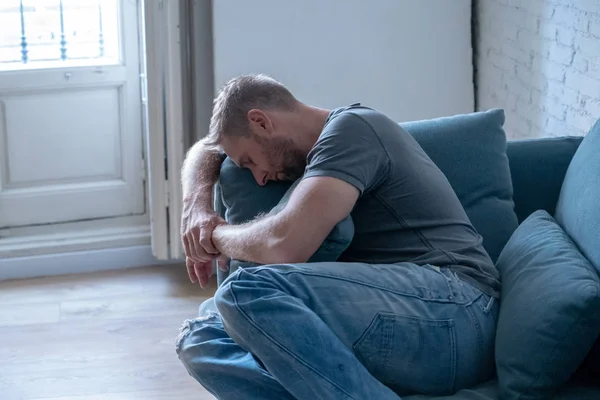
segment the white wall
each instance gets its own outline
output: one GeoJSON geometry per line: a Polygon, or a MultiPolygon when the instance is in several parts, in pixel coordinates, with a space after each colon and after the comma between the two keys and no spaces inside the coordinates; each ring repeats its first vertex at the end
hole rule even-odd
{"type": "Polygon", "coordinates": [[[271,0],[214,0],[213,5],[213,33],[215,85],[217,89],[230,78],[245,73],[266,73],[283,82],[302,101],[326,108],[332,108],[358,102],[379,109],[398,121],[448,115],[474,111],[471,34],[471,8],[469,0],[444,1],[440,0],[303,0],[293,1],[271,0]]]}
{"type": "Polygon", "coordinates": [[[506,131],[510,138],[528,138],[548,136],[585,135],[600,116],[600,0],[476,0],[476,16],[478,23],[476,48],[477,102],[479,110],[497,107],[504,108],[507,116],[506,131]]]}

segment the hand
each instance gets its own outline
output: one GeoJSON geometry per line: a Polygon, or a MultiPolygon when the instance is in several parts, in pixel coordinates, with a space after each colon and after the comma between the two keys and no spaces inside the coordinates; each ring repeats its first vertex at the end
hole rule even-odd
{"type": "MultiPolygon", "coordinates": [[[[186,266],[191,282],[198,282],[202,289],[204,288],[208,282],[212,274],[212,261],[202,262],[197,263],[186,257],[186,266]]],[[[227,261],[228,263],[228,257],[220,256],[217,260],[217,264],[220,269],[224,271],[228,271],[227,261]]]]}
{"type": "Polygon", "coordinates": [[[184,204],[184,209],[182,214],[181,229],[182,241],[185,249],[186,257],[195,263],[203,263],[210,262],[219,255],[219,251],[217,250],[212,242],[212,233],[215,227],[227,223],[222,218],[213,212],[205,209],[184,204]]]}
{"type": "Polygon", "coordinates": [[[204,288],[212,274],[212,261],[202,262],[195,262],[187,256],[186,259],[186,268],[188,272],[189,279],[193,282],[198,282],[201,288],[204,288]]]}

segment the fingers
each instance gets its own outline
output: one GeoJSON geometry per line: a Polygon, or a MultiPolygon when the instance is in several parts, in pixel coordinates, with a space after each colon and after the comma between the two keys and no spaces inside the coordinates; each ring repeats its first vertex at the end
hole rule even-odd
{"type": "Polygon", "coordinates": [[[201,263],[194,263],[194,269],[198,278],[198,282],[203,289],[207,284],[212,273],[212,261],[201,263]]]}
{"type": "Polygon", "coordinates": [[[186,257],[186,267],[190,281],[194,283],[198,281],[198,279],[194,268],[194,264],[193,260],[188,257],[186,257]]]}
{"type": "Polygon", "coordinates": [[[189,258],[186,258],[186,266],[190,280],[195,283],[198,282],[202,289],[207,285],[212,274],[212,261],[201,263],[195,262],[189,258]]]}
{"type": "Polygon", "coordinates": [[[217,258],[217,265],[219,269],[225,272],[229,270],[229,258],[226,256],[222,255],[217,258]]]}
{"type": "Polygon", "coordinates": [[[205,272],[203,268],[203,264],[199,263],[194,263],[194,269],[195,273],[198,278],[198,282],[201,288],[205,288],[204,287],[207,281],[207,278],[205,272]]]}
{"type": "Polygon", "coordinates": [[[190,234],[192,238],[193,246],[193,257],[194,261],[198,262],[202,262],[206,261],[210,258],[200,243],[200,234],[201,228],[196,228],[191,230],[190,234]]]}
{"type": "Polygon", "coordinates": [[[202,247],[207,253],[212,254],[218,254],[219,252],[214,246],[212,242],[212,229],[208,229],[204,228],[200,230],[199,242],[202,247]]]}
{"type": "Polygon", "coordinates": [[[214,245],[212,241],[212,231],[216,225],[212,225],[210,226],[204,226],[193,228],[185,235],[184,244],[186,251],[186,255],[196,262],[205,262],[213,259],[220,252],[214,245]]]}
{"type": "Polygon", "coordinates": [[[214,227],[219,226],[217,225],[227,224],[227,222],[225,219],[218,215],[215,215],[212,221],[214,225],[214,227]]]}
{"type": "MultiPolygon", "coordinates": [[[[187,236],[186,235],[182,235],[182,239],[184,247],[185,254],[187,258],[190,258],[192,257],[192,253],[190,248],[190,244],[187,236]]],[[[187,263],[187,259],[186,260],[186,265],[187,263]]]]}
{"type": "MultiPolygon", "coordinates": [[[[198,282],[202,288],[207,284],[212,272],[212,260],[219,255],[219,251],[214,245],[212,241],[212,233],[215,227],[227,223],[223,218],[213,213],[182,214],[182,216],[181,233],[182,241],[186,256],[186,267],[189,277],[192,282],[198,282]]],[[[221,261],[216,264],[225,272],[228,268],[226,262],[221,261]]]]}

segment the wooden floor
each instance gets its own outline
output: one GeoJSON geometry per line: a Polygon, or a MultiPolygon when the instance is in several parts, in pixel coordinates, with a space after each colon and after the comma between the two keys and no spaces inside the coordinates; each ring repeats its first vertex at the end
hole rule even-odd
{"type": "Polygon", "coordinates": [[[0,400],[48,399],[59,400],[208,400],[214,398],[189,376],[177,358],[174,348],[175,339],[182,321],[196,316],[199,303],[214,293],[215,284],[204,290],[189,282],[184,266],[161,266],[155,267],[58,277],[0,282],[0,400]]]}

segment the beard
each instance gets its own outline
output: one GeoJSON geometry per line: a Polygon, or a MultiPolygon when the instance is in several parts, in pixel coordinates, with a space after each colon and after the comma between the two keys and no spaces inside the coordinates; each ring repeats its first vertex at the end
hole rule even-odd
{"type": "Polygon", "coordinates": [[[292,139],[273,138],[269,139],[257,138],[268,161],[271,167],[279,176],[281,173],[286,181],[295,181],[303,175],[306,165],[306,154],[295,147],[292,139]]]}

